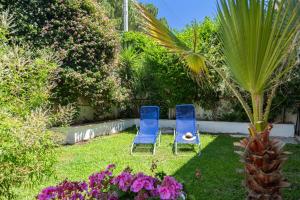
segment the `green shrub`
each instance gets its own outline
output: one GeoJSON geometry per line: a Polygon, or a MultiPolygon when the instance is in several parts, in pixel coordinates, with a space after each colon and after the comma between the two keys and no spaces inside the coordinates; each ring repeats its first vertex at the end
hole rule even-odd
{"type": "Polygon", "coordinates": [[[43,107],[47,105],[50,94],[49,92],[50,88],[49,82],[49,78],[57,66],[56,62],[51,55],[53,55],[48,50],[32,51],[28,50],[28,46],[21,47],[15,46],[2,45],[0,48],[0,107],[16,115],[24,116],[37,108],[43,107]]]}
{"type": "Polygon", "coordinates": [[[50,117],[50,125],[55,127],[60,126],[68,126],[72,124],[78,113],[78,112],[75,107],[71,104],[69,104],[65,106],[58,105],[55,109],[52,109],[50,117]]]}
{"type": "Polygon", "coordinates": [[[214,91],[214,87],[218,87],[218,79],[214,80],[211,79],[211,83],[204,83],[198,87],[197,85],[191,76],[190,72],[186,70],[185,63],[181,62],[178,56],[169,54],[165,49],[160,47],[145,35],[137,32],[128,32],[122,37],[123,50],[121,54],[121,61],[123,70],[122,79],[126,77],[131,80],[131,82],[125,81],[128,85],[125,87],[130,87],[132,98],[131,102],[135,102],[138,107],[144,104],[156,104],[162,106],[162,116],[166,116],[168,108],[173,108],[176,104],[187,103],[199,103],[206,108],[212,108],[219,99],[219,94],[214,91]]]}
{"type": "Polygon", "coordinates": [[[0,136],[1,140],[0,145],[0,199],[12,199],[17,197],[15,191],[16,188],[22,186],[32,186],[46,177],[52,175],[52,167],[55,161],[54,148],[50,132],[46,130],[49,122],[46,112],[41,109],[49,106],[49,91],[51,87],[49,78],[57,66],[57,62],[52,55],[51,51],[47,50],[32,50],[29,46],[25,44],[17,46],[13,44],[13,38],[9,37],[11,32],[12,24],[11,18],[6,11],[0,17],[0,36],[1,40],[0,47],[0,136]]]}
{"type": "Polygon", "coordinates": [[[10,13],[6,10],[1,13],[0,24],[0,43],[2,44],[8,41],[8,36],[10,32],[10,30],[13,26],[13,17],[9,14],[10,13]]]}
{"type": "Polygon", "coordinates": [[[46,124],[48,123],[48,119],[43,112],[39,111],[33,112],[22,119],[6,112],[0,111],[0,136],[1,140],[0,147],[0,199],[6,198],[8,199],[12,199],[17,197],[13,190],[17,187],[24,186],[32,186],[40,181],[45,177],[51,176],[53,172],[52,167],[55,161],[54,150],[54,146],[52,141],[50,132],[46,128],[46,124]]]}
{"type": "Polygon", "coordinates": [[[101,114],[110,110],[114,106],[121,102],[123,97],[122,89],[120,89],[120,79],[116,76],[117,56],[119,48],[119,37],[112,22],[105,16],[103,8],[93,0],[63,0],[38,0],[34,1],[12,0],[2,0],[3,9],[9,8],[16,18],[17,31],[13,34],[21,40],[28,41],[38,47],[50,46],[58,53],[62,61],[62,65],[57,71],[54,80],[55,86],[52,91],[52,100],[57,103],[64,105],[71,103],[77,104],[79,98],[83,98],[101,114]]]}

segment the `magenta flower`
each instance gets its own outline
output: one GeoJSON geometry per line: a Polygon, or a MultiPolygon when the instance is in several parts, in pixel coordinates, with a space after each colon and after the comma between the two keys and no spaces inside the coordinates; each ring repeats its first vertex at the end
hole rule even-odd
{"type": "Polygon", "coordinates": [[[163,182],[162,180],[161,186],[158,187],[158,192],[161,199],[166,199],[175,200],[180,196],[182,189],[182,185],[175,180],[175,178],[169,176],[165,176],[163,182]]]}
{"type": "Polygon", "coordinates": [[[124,192],[128,191],[128,190],[130,187],[132,183],[133,179],[133,177],[130,172],[124,171],[120,174],[120,175],[112,179],[112,182],[113,184],[118,186],[120,190],[124,191],[124,192]]]}
{"type": "Polygon", "coordinates": [[[115,169],[115,164],[111,164],[107,166],[106,171],[113,171],[111,170],[115,169]]]}
{"type": "Polygon", "coordinates": [[[42,191],[37,197],[38,200],[48,200],[53,199],[57,196],[56,193],[56,187],[54,187],[50,186],[50,187],[43,189],[42,191]]]}
{"type": "Polygon", "coordinates": [[[144,184],[142,180],[140,179],[136,179],[133,183],[131,187],[131,191],[137,193],[138,192],[143,188],[144,184]]]}
{"type": "Polygon", "coordinates": [[[159,187],[158,190],[159,195],[161,199],[166,200],[172,199],[171,198],[171,193],[168,187],[159,187]]]}
{"type": "Polygon", "coordinates": [[[70,199],[83,200],[84,198],[84,194],[86,194],[88,189],[87,184],[86,182],[70,182],[66,180],[64,181],[55,187],[49,187],[43,190],[42,191],[37,197],[38,200],[44,200],[61,199],[65,198],[66,199],[70,199]]]}
{"type": "Polygon", "coordinates": [[[162,182],[152,176],[148,176],[142,173],[132,174],[130,170],[125,170],[117,176],[113,177],[112,172],[115,168],[115,165],[111,164],[105,170],[92,174],[89,178],[89,182],[71,182],[66,180],[54,187],[48,187],[42,190],[36,198],[39,200],[86,200],[84,199],[91,200],[101,199],[110,200],[117,200],[124,197],[117,195],[122,194],[132,196],[136,200],[158,199],[159,198],[165,200],[177,200],[182,193],[182,185],[175,180],[175,178],[169,176],[165,176],[162,182]]]}
{"type": "Polygon", "coordinates": [[[139,173],[138,175],[137,173],[137,178],[136,178],[131,186],[131,191],[136,193],[143,189],[150,191],[154,190],[157,179],[150,176],[147,176],[141,173],[139,173]]]}

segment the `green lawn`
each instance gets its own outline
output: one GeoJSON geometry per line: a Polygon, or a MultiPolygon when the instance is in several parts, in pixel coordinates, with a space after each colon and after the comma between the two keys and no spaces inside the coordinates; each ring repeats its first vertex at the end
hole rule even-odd
{"type": "MultiPolygon", "coordinates": [[[[241,167],[238,156],[233,151],[233,142],[238,140],[225,135],[217,136],[203,134],[201,137],[203,150],[200,158],[192,151],[187,151],[181,152],[178,156],[174,156],[172,152],[172,135],[163,135],[161,144],[157,151],[155,156],[144,150],[139,148],[133,156],[129,155],[129,151],[131,143],[134,137],[134,133],[130,131],[121,134],[96,138],[90,142],[71,146],[66,146],[58,148],[59,162],[55,165],[57,179],[52,178],[46,181],[38,187],[30,190],[26,189],[21,199],[33,199],[39,190],[45,186],[52,185],[66,178],[73,180],[81,180],[86,178],[92,173],[103,168],[110,163],[114,163],[118,166],[115,172],[119,172],[129,165],[135,171],[142,171],[150,174],[150,167],[153,160],[159,160],[158,169],[166,172],[167,174],[175,176],[179,181],[183,182],[190,199],[208,199],[237,200],[244,199],[245,195],[245,191],[241,184],[243,177],[236,172],[241,167]],[[202,177],[201,181],[195,180],[194,175],[197,168],[201,169],[202,177]]],[[[284,171],[292,186],[284,191],[284,199],[296,200],[300,199],[300,145],[287,145],[286,149],[293,152],[285,166],[284,171]]]]}

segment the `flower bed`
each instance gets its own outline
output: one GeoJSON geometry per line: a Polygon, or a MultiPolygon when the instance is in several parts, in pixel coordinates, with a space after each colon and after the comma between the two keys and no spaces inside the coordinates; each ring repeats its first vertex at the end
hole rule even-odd
{"type": "Polygon", "coordinates": [[[146,175],[142,173],[133,174],[130,168],[126,168],[123,172],[116,176],[113,176],[113,170],[115,169],[115,165],[111,164],[104,170],[93,174],[89,177],[89,181],[73,182],[66,180],[56,186],[51,186],[43,189],[37,197],[38,200],[70,199],[74,200],[93,199],[110,200],[133,199],[138,200],[153,199],[176,200],[184,197],[182,184],[178,182],[172,176],[157,176],[155,177],[146,175]]]}

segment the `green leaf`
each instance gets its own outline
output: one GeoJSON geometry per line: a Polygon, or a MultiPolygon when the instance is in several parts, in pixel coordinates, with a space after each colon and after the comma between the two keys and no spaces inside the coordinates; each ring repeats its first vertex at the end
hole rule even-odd
{"type": "Polygon", "coordinates": [[[152,15],[142,6],[138,4],[135,4],[137,8],[141,11],[141,13],[143,20],[142,24],[146,34],[153,38],[162,46],[168,49],[170,52],[179,54],[181,56],[185,59],[188,65],[188,66],[194,73],[199,74],[200,72],[204,72],[207,71],[207,67],[205,63],[205,59],[203,55],[197,54],[192,50],[189,48],[181,41],[166,27],[152,15]]]}
{"type": "Polygon", "coordinates": [[[223,53],[225,57],[226,66],[230,69],[232,77],[239,83],[241,87],[253,94],[262,94],[266,89],[270,87],[274,78],[274,73],[277,73],[289,50],[296,35],[299,30],[299,3],[290,4],[291,1],[283,0],[279,2],[274,0],[267,1],[265,0],[258,1],[254,0],[242,0],[238,1],[232,0],[220,0],[218,6],[218,17],[221,23],[221,30],[219,36],[223,43],[223,53]]]}

